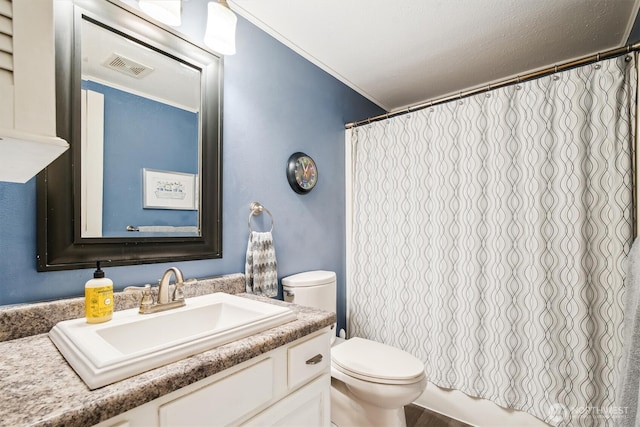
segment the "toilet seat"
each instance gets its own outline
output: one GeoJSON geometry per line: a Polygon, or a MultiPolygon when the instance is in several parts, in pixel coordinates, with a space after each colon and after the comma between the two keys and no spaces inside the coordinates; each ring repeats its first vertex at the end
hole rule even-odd
{"type": "Polygon", "coordinates": [[[333,347],[331,352],[333,367],[346,375],[366,381],[382,384],[412,384],[420,381],[425,377],[424,366],[422,362],[412,355],[402,350],[384,344],[361,338],[354,337],[337,346],[333,347]]]}

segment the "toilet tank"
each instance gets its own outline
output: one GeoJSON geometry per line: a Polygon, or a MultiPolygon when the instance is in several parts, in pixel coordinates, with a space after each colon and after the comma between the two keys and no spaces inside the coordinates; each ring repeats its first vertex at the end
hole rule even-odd
{"type": "Polygon", "coordinates": [[[320,270],[304,272],[286,277],[282,279],[284,301],[332,312],[336,312],[336,304],[337,300],[336,289],[336,276],[335,272],[320,270]]]}

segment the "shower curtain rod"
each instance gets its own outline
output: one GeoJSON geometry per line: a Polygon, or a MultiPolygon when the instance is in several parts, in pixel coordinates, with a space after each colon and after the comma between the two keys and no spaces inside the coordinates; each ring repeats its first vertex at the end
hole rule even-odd
{"type": "Polygon", "coordinates": [[[410,113],[450,101],[464,98],[484,92],[503,87],[531,80],[579,66],[610,58],[634,51],[640,50],[640,42],[634,44],[591,55],[575,60],[536,71],[527,74],[485,85],[470,90],[462,91],[456,94],[449,95],[411,106],[395,112],[390,112],[362,120],[345,124],[345,129],[349,129],[373,122],[382,120],[410,113]]]}

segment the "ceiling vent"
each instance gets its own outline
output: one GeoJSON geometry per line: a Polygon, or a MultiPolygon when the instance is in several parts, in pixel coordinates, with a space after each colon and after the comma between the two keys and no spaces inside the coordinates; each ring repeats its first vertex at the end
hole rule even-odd
{"type": "Polygon", "coordinates": [[[154,68],[147,66],[121,55],[114,53],[101,65],[107,66],[106,67],[120,72],[135,78],[140,79],[151,73],[154,69],[154,68]]]}

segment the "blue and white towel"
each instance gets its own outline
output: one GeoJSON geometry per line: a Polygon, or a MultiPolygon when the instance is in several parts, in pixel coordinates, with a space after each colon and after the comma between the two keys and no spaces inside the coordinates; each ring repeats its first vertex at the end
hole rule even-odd
{"type": "Polygon", "coordinates": [[[245,276],[246,292],[267,297],[276,297],[278,292],[277,271],[277,264],[273,240],[271,232],[261,232],[251,231],[249,238],[246,257],[245,272],[245,276]]]}

